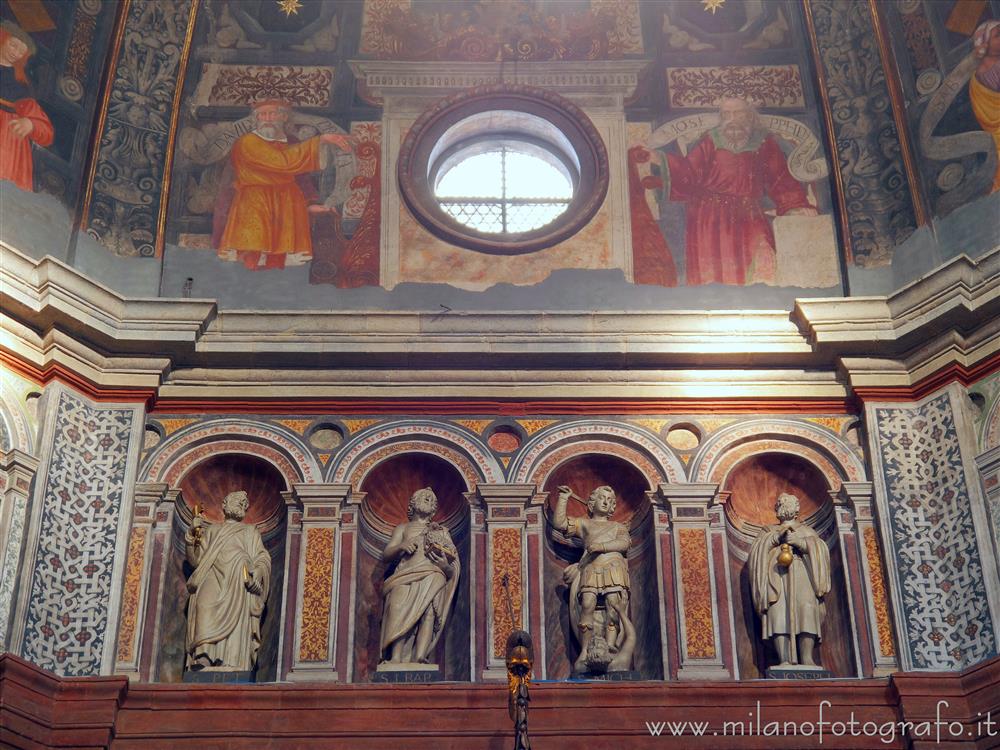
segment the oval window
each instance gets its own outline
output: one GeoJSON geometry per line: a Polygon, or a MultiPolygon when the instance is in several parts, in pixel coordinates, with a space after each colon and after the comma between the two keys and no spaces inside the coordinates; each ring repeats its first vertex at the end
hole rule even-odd
{"type": "Polygon", "coordinates": [[[486,139],[460,148],[440,165],[433,176],[435,197],[444,212],[463,225],[483,233],[507,235],[524,233],[544,227],[565,213],[573,197],[575,176],[557,156],[543,147],[518,140],[486,139]]]}
{"type": "Polygon", "coordinates": [[[423,114],[410,130],[401,146],[397,172],[403,201],[422,225],[441,239],[466,248],[496,254],[518,254],[531,252],[556,244],[578,231],[594,216],[606,196],[608,180],[606,149],[594,126],[580,109],[558,95],[524,86],[496,84],[448,98],[423,114]]]}

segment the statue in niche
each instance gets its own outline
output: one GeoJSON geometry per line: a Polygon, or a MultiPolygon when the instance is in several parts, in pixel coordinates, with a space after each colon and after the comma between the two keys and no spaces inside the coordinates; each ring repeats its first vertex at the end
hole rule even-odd
{"type": "Polygon", "coordinates": [[[579,562],[570,565],[564,570],[563,579],[569,589],[570,619],[580,645],[580,654],[574,665],[574,674],[593,674],[630,670],[635,643],[635,631],[629,616],[630,581],[625,554],[631,545],[629,530],[624,524],[610,520],[616,508],[616,494],[610,486],[601,486],[592,491],[587,502],[588,518],[571,518],[567,516],[567,504],[570,497],[578,499],[569,487],[561,486],[551,524],[567,536],[581,538],[585,551],[579,562]]]}
{"type": "Polygon", "coordinates": [[[819,669],[815,656],[815,645],[821,641],[822,624],[825,616],[824,597],[831,589],[830,555],[827,546],[813,529],[797,520],[800,510],[799,500],[793,494],[783,493],[777,500],[775,511],[779,523],[766,527],[753,543],[748,561],[753,604],[762,621],[762,638],[772,640],[779,658],[779,669],[793,667],[819,669]]]}
{"type": "Polygon", "coordinates": [[[408,521],[396,527],[383,553],[383,561],[397,563],[395,571],[384,581],[382,589],[384,602],[380,642],[381,656],[380,669],[390,669],[396,666],[422,664],[434,669],[428,660],[444,630],[459,579],[460,567],[457,550],[447,529],[442,525],[431,520],[437,511],[439,501],[430,487],[414,491],[407,506],[408,521]]]}
{"type": "Polygon", "coordinates": [[[271,568],[271,560],[256,526],[242,522],[249,505],[246,491],[234,491],[222,500],[224,523],[205,525],[197,512],[185,538],[186,557],[194,571],[186,583],[189,592],[186,661],[187,670],[194,671],[250,672],[255,667],[260,646],[261,619],[268,593],[271,568]]]}

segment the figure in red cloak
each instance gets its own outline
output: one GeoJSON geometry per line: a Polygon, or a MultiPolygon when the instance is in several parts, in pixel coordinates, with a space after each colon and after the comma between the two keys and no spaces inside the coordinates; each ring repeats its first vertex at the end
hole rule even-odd
{"type": "Polygon", "coordinates": [[[727,98],[720,101],[720,125],[703,135],[686,156],[671,153],[666,156],[670,183],[664,190],[668,200],[686,202],[686,282],[690,285],[717,283],[739,285],[774,282],[776,269],[775,236],[763,203],[766,196],[773,202],[778,215],[817,215],[816,208],[810,204],[804,186],[789,173],[784,153],[772,135],[759,124],[756,111],[743,99],[727,98]]]}
{"type": "Polygon", "coordinates": [[[0,29],[0,180],[9,180],[25,191],[33,191],[33,177],[32,142],[44,147],[52,145],[54,134],[52,123],[31,94],[25,66],[34,49],[30,39],[12,25],[4,24],[0,29]]]}

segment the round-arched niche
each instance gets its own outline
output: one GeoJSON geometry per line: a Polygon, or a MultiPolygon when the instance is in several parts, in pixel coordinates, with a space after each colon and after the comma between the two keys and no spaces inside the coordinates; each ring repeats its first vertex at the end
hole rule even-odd
{"type": "Polygon", "coordinates": [[[203,516],[212,523],[223,522],[222,501],[229,492],[244,490],[248,493],[249,505],[244,522],[270,528],[278,517],[284,517],[285,505],[280,493],[286,489],[284,481],[277,469],[263,459],[241,454],[223,454],[210,457],[192,467],[179,483],[185,504],[190,511],[197,502],[203,516]]]}
{"type": "Polygon", "coordinates": [[[741,679],[763,679],[767,667],[778,662],[773,646],[762,638],[760,620],[753,605],[747,561],[752,542],[764,527],[777,523],[774,508],[779,495],[789,493],[798,497],[800,505],[799,520],[808,523],[826,543],[830,552],[831,590],[824,598],[826,613],[821,641],[816,652],[820,664],[838,677],[857,677],[854,642],[843,562],[838,541],[836,519],[827,481],[821,470],[804,458],[788,453],[764,453],[747,457],[732,468],[722,489],[730,494],[726,502],[727,532],[730,554],[730,572],[733,589],[738,664],[741,679]]]}
{"type": "Polygon", "coordinates": [[[471,616],[469,509],[465,496],[468,489],[460,472],[448,461],[430,454],[413,452],[398,454],[379,463],[366,475],[359,489],[364,495],[361,511],[360,533],[362,543],[359,547],[354,618],[355,628],[354,675],[357,682],[371,681],[381,657],[380,639],[383,610],[382,583],[394,572],[395,564],[383,562],[381,555],[394,528],[408,521],[407,508],[412,493],[429,486],[438,498],[438,508],[433,520],[447,527],[459,553],[460,577],[444,632],[438,641],[433,660],[438,664],[443,679],[465,681],[471,678],[470,644],[471,616]]]}
{"type": "Polygon", "coordinates": [[[160,638],[157,659],[156,680],[162,682],[181,682],[184,673],[188,594],[185,583],[193,571],[186,559],[184,537],[190,525],[195,505],[207,523],[223,523],[222,501],[229,493],[240,490],[247,491],[249,503],[244,523],[253,523],[259,529],[272,561],[269,591],[261,622],[261,643],[254,678],[256,682],[276,681],[284,579],[285,535],[287,520],[286,506],[281,494],[286,488],[284,478],[274,466],[260,458],[243,454],[218,454],[194,465],[180,481],[183,503],[174,516],[170,547],[166,554],[166,571],[160,609],[160,638]]]}
{"type": "Polygon", "coordinates": [[[804,458],[785,453],[766,453],[749,457],[733,468],[725,480],[725,489],[731,493],[726,505],[726,512],[732,522],[739,527],[749,524],[757,528],[763,527],[777,522],[774,512],[775,503],[779,495],[786,492],[796,495],[799,499],[801,511],[800,519],[805,520],[819,512],[829,501],[827,482],[821,472],[804,458]]]}
{"type": "MultiPolygon", "coordinates": [[[[550,515],[555,505],[559,486],[569,486],[580,500],[586,501],[593,490],[601,486],[610,486],[616,491],[617,503],[612,520],[627,524],[631,523],[636,513],[650,506],[645,494],[650,490],[649,482],[638,469],[617,456],[597,454],[584,454],[569,459],[558,466],[547,476],[543,489],[547,494],[547,510],[550,515]]],[[[587,516],[586,504],[571,499],[567,511],[569,516],[587,516]]]]}
{"type": "MultiPolygon", "coordinates": [[[[651,489],[650,480],[637,467],[617,456],[595,453],[585,453],[570,458],[557,466],[545,479],[543,489],[547,494],[546,517],[551,518],[560,485],[568,486],[582,502],[571,499],[567,507],[567,514],[572,517],[586,516],[588,512],[585,502],[595,488],[607,485],[615,490],[617,501],[612,519],[629,526],[632,542],[628,555],[631,618],[636,630],[636,644],[633,656],[633,669],[645,679],[663,679],[662,649],[659,624],[660,610],[654,546],[649,543],[652,537],[652,524],[648,522],[650,504],[646,493],[651,489]]],[[[570,623],[568,590],[563,580],[563,572],[569,564],[579,562],[583,549],[580,540],[567,538],[546,523],[543,568],[543,585],[545,601],[546,676],[549,680],[570,678],[571,668],[579,654],[579,647],[570,623]]]]}

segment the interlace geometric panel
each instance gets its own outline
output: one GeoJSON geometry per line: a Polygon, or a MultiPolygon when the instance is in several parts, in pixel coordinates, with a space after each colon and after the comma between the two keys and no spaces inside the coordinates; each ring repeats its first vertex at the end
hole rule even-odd
{"type": "Polygon", "coordinates": [[[40,536],[30,586],[29,608],[22,650],[23,656],[40,666],[63,675],[92,675],[100,672],[108,621],[116,540],[126,486],[126,474],[134,415],[134,409],[94,408],[71,393],[61,392],[56,408],[55,431],[42,502],[40,536]]]}
{"type": "Polygon", "coordinates": [[[989,610],[984,575],[971,512],[971,504],[948,392],[918,407],[875,408],[876,433],[887,492],[888,519],[891,530],[890,546],[897,566],[906,632],[901,639],[904,648],[910,648],[913,668],[959,670],[996,655],[996,641],[989,610]]]}

